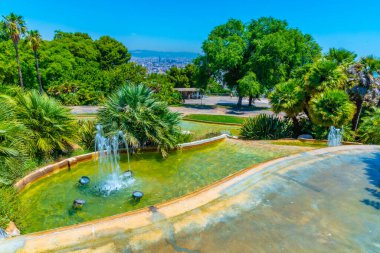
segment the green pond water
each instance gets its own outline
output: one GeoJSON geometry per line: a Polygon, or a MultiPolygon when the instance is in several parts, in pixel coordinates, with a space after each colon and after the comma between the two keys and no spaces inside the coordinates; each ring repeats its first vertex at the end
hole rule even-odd
{"type": "MultiPolygon", "coordinates": [[[[131,187],[105,197],[97,193],[95,187],[99,181],[98,174],[98,166],[96,161],[89,161],[78,165],[70,170],[66,169],[51,175],[34,183],[20,193],[21,202],[26,213],[24,220],[26,226],[25,233],[39,231],[83,222],[142,208],[176,198],[210,184],[242,169],[261,162],[311,149],[310,147],[274,145],[269,142],[249,142],[228,139],[220,143],[189,150],[181,150],[171,153],[168,158],[164,159],[157,153],[136,154],[132,156],[130,165],[135,177],[135,181],[131,187]],[[87,201],[81,211],[73,211],[72,204],[74,199],[83,199],[87,201]],[[88,176],[92,179],[88,187],[79,187],[78,180],[84,175],[88,176]],[[144,196],[139,203],[132,200],[132,192],[137,190],[144,191],[144,196]]],[[[123,171],[128,169],[127,156],[121,156],[120,164],[123,171]]]]}
{"type": "Polygon", "coordinates": [[[240,131],[240,126],[228,125],[215,124],[209,123],[205,123],[189,121],[181,121],[180,123],[180,127],[184,130],[190,131],[193,135],[193,139],[198,139],[204,136],[209,133],[212,133],[226,131],[230,132],[233,135],[238,136],[240,131]]]}

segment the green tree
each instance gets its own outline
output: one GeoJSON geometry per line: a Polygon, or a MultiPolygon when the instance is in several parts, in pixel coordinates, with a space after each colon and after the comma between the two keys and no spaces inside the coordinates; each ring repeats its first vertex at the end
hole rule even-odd
{"type": "Polygon", "coordinates": [[[24,21],[22,16],[19,16],[13,13],[12,13],[7,16],[4,16],[3,27],[5,28],[5,32],[6,34],[12,41],[13,42],[16,55],[16,59],[18,68],[19,79],[21,88],[24,88],[24,86],[22,74],[20,64],[19,53],[19,49],[18,45],[20,40],[25,33],[27,28],[24,21]]]}
{"type": "Polygon", "coordinates": [[[349,64],[353,62],[357,56],[355,53],[350,51],[343,48],[330,48],[328,53],[327,53],[325,57],[326,59],[334,62],[339,65],[349,64]]]}
{"type": "Polygon", "coordinates": [[[121,130],[125,135],[126,140],[130,145],[137,146],[156,146],[161,152],[163,156],[167,156],[169,150],[175,148],[177,144],[177,138],[180,133],[180,129],[178,125],[180,117],[178,113],[171,112],[165,103],[157,99],[152,91],[146,85],[125,85],[117,92],[111,95],[103,107],[99,110],[98,117],[99,123],[103,125],[106,134],[111,135],[116,133],[121,130]]]}
{"type": "Polygon", "coordinates": [[[327,127],[331,126],[340,127],[350,122],[354,115],[356,107],[350,100],[348,95],[343,90],[327,90],[314,96],[309,103],[310,109],[310,114],[312,122],[319,125],[327,127]]]}
{"type": "Polygon", "coordinates": [[[43,93],[43,89],[39,67],[38,56],[38,50],[40,47],[42,42],[42,38],[38,31],[36,30],[32,30],[27,33],[26,40],[28,44],[32,49],[34,54],[35,60],[35,66],[38,80],[39,84],[40,94],[42,94],[43,93]]]}
{"type": "Polygon", "coordinates": [[[238,92],[241,96],[245,97],[249,97],[249,106],[252,106],[252,103],[254,98],[258,98],[261,93],[262,88],[260,84],[257,80],[255,73],[251,72],[248,72],[242,79],[238,80],[238,92]]]}
{"type": "Polygon", "coordinates": [[[120,65],[127,63],[130,60],[131,56],[126,47],[120,42],[108,36],[103,36],[96,40],[95,44],[100,53],[99,57],[100,67],[104,70],[108,70],[120,65]]]}

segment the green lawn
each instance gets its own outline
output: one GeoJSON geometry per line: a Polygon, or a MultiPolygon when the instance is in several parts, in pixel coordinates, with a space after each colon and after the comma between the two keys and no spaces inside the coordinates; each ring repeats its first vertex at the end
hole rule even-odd
{"type": "Polygon", "coordinates": [[[200,114],[191,114],[186,116],[182,119],[187,120],[193,120],[207,122],[217,123],[238,124],[242,124],[244,120],[244,118],[242,117],[231,116],[225,115],[218,115],[200,114]]]}

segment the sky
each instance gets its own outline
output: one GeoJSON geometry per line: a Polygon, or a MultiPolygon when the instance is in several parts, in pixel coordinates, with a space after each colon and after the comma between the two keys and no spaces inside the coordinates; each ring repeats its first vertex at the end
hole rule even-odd
{"type": "Polygon", "coordinates": [[[380,0],[374,0],[263,0],[186,0],[102,0],[39,0],[35,1],[27,0],[0,0],[0,15],[6,15],[13,12],[24,17],[29,28],[39,30],[45,39],[52,39],[55,30],[70,32],[84,32],[89,34],[95,39],[103,35],[108,35],[122,42],[131,50],[186,51],[199,53],[203,42],[214,27],[224,23],[230,18],[235,18],[246,22],[264,16],[270,16],[288,21],[290,27],[299,28],[302,32],[310,34],[322,47],[325,52],[331,47],[344,48],[355,52],[360,56],[372,54],[380,57],[380,0]]]}

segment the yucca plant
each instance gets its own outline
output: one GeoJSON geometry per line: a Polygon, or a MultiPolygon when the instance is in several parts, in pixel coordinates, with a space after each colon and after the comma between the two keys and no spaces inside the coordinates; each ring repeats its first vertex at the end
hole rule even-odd
{"type": "Polygon", "coordinates": [[[76,121],[69,109],[66,108],[54,99],[50,98],[46,95],[40,95],[37,91],[32,91],[24,94],[17,95],[14,99],[15,112],[17,117],[30,132],[30,136],[34,143],[35,147],[33,150],[36,157],[40,159],[49,158],[67,151],[71,149],[72,145],[76,143],[77,139],[77,128],[76,121]]]}
{"type": "Polygon", "coordinates": [[[282,119],[274,115],[260,114],[260,115],[246,119],[243,124],[240,131],[240,135],[243,139],[260,140],[270,140],[283,138],[288,137],[292,137],[293,134],[292,125],[288,120],[282,119]]]}
{"type": "Polygon", "coordinates": [[[138,146],[145,146],[143,145],[156,146],[160,150],[163,156],[167,155],[168,150],[173,149],[177,144],[177,138],[180,133],[180,129],[178,125],[180,119],[179,114],[170,111],[167,104],[157,99],[152,91],[146,85],[129,85],[127,84],[118,91],[110,96],[103,108],[100,109],[98,115],[98,121],[103,127],[106,134],[110,135],[115,134],[120,130],[125,134],[125,137],[129,145],[138,146]]]}

